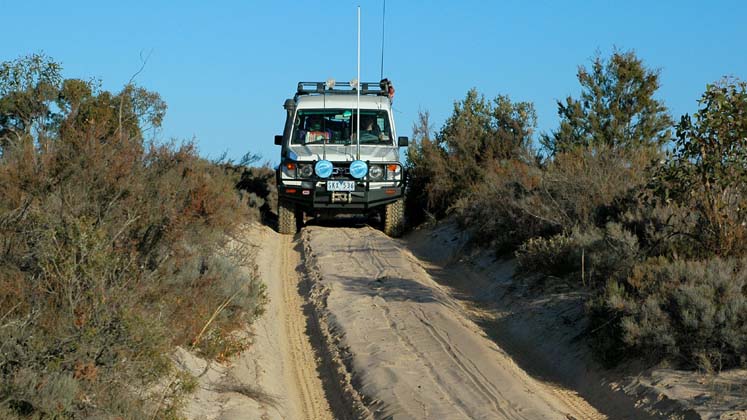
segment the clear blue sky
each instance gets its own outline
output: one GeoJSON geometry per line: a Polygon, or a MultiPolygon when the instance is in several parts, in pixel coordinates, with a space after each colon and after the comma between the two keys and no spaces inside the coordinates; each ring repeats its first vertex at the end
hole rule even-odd
{"type": "MultiPolygon", "coordinates": [[[[104,88],[117,91],[140,66],[140,53],[151,54],[148,64],[135,82],[162,95],[170,107],[160,137],[197,140],[202,155],[215,157],[226,151],[235,159],[250,151],[261,154],[266,160],[277,161],[278,150],[273,144],[273,135],[282,131],[284,116],[282,105],[300,80],[349,80],[355,77],[356,5],[362,5],[362,80],[379,79],[382,0],[340,1],[215,1],[145,2],[0,0],[1,30],[0,60],[8,60],[34,52],[44,52],[63,64],[65,77],[102,79],[104,88]]],[[[728,74],[747,80],[747,2],[739,1],[482,1],[415,1],[387,0],[385,72],[398,89],[395,104],[399,135],[409,135],[418,110],[430,110],[435,128],[439,128],[457,101],[473,86],[489,97],[501,94],[536,104],[540,132],[552,130],[558,123],[555,100],[580,92],[575,76],[579,64],[587,64],[597,50],[606,55],[615,47],[634,50],[650,66],[661,70],[662,87],[658,95],[666,102],[675,118],[694,110],[706,84],[728,74]]]]}

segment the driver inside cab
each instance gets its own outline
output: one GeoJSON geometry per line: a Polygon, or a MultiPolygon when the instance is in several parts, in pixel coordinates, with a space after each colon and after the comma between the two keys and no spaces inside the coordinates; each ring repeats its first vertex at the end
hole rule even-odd
{"type": "MultiPolygon", "coordinates": [[[[379,126],[376,121],[376,117],[372,115],[360,115],[361,131],[360,129],[361,142],[363,143],[367,141],[380,141],[384,140],[384,136],[379,126]]],[[[354,141],[356,138],[356,130],[353,130],[351,137],[354,141]]]]}

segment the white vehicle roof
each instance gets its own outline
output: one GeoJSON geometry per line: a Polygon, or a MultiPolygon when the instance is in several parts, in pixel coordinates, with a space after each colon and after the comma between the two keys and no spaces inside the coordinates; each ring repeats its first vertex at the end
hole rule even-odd
{"type": "MultiPolygon", "coordinates": [[[[324,95],[307,95],[297,97],[297,109],[322,109],[326,108],[337,109],[355,109],[357,105],[356,95],[346,94],[336,94],[333,93],[324,95]]],[[[391,106],[390,98],[384,96],[360,95],[360,109],[390,110],[391,106]]]]}

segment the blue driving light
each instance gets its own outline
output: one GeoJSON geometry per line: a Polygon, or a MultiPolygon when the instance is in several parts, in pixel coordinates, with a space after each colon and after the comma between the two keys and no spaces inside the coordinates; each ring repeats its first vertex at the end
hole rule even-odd
{"type": "Polygon", "coordinates": [[[349,169],[350,175],[357,179],[361,179],[366,176],[368,172],[368,168],[367,164],[363,161],[359,160],[354,160],[356,161],[351,162],[349,169]]]}
{"type": "Polygon", "coordinates": [[[298,159],[298,155],[295,152],[291,151],[289,151],[288,156],[289,159],[295,161],[299,160],[298,159]]]}
{"type": "Polygon", "coordinates": [[[317,175],[321,178],[328,178],[332,173],[333,169],[333,165],[330,161],[326,160],[321,160],[316,162],[315,167],[315,171],[317,175]]]}

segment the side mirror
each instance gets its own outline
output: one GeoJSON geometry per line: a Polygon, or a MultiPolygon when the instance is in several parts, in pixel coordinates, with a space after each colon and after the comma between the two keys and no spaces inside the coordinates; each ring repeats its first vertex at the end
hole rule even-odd
{"type": "Polygon", "coordinates": [[[274,138],[274,144],[277,145],[282,145],[283,140],[283,136],[281,135],[275,135],[274,138]]]}
{"type": "Polygon", "coordinates": [[[409,143],[409,138],[405,136],[400,136],[402,137],[398,137],[398,147],[408,147],[409,143]]]}

